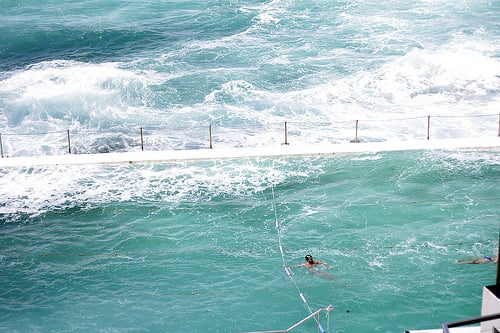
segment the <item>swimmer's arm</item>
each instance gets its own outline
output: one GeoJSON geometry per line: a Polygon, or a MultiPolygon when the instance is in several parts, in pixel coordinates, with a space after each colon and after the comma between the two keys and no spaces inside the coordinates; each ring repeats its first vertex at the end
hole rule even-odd
{"type": "Polygon", "coordinates": [[[321,261],[316,261],[315,263],[317,264],[324,265],[324,266],[329,268],[333,267],[333,266],[325,262],[321,261]]]}
{"type": "Polygon", "coordinates": [[[291,265],[293,266],[285,265],[283,266],[290,268],[304,267],[307,265],[305,264],[299,264],[295,265],[291,265]]]}

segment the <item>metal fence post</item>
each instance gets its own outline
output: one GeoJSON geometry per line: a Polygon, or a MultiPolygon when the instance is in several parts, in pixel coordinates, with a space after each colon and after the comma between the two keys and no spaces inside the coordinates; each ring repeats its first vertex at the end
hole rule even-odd
{"type": "Polygon", "coordinates": [[[68,128],[67,133],[68,149],[69,154],[71,154],[71,144],[70,135],[70,131],[68,128]]]}
{"type": "Polygon", "coordinates": [[[212,133],[212,124],[209,124],[209,148],[212,149],[213,149],[212,133]]]}
{"type": "Polygon", "coordinates": [[[4,158],[3,147],[2,139],[1,134],[0,132],[0,148],[1,158],[4,158]]]}
{"type": "Polygon", "coordinates": [[[144,151],[144,147],[143,134],[143,129],[144,128],[140,127],[140,131],[141,143],[141,150],[144,151]]]}
{"type": "Polygon", "coordinates": [[[427,140],[429,140],[430,136],[430,115],[428,115],[427,124],[427,140]]]}
{"type": "Polygon", "coordinates": [[[356,120],[355,131],[355,138],[349,142],[354,143],[358,143],[360,142],[358,138],[358,122],[360,121],[356,120]]]}
{"type": "Polygon", "coordinates": [[[287,122],[286,120],[284,123],[284,139],[285,137],[284,145],[289,145],[288,140],[287,122]]]}

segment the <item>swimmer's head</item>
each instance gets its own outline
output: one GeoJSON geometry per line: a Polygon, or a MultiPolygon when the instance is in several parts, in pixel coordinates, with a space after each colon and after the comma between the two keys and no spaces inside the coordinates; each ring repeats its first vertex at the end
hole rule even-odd
{"type": "Polygon", "coordinates": [[[309,254],[305,256],[305,260],[308,262],[314,261],[313,260],[313,259],[312,255],[309,254]]]}

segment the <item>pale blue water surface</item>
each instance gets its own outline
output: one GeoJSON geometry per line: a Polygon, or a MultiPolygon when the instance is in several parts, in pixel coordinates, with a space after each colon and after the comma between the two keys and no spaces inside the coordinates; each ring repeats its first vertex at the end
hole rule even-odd
{"type": "MultiPolygon", "coordinates": [[[[156,331],[235,332],[285,328],[309,314],[293,284],[282,269],[273,206],[272,191],[274,186],[277,217],[281,227],[286,264],[300,264],[308,252],[334,266],[324,270],[337,278],[329,280],[300,268],[293,269],[295,280],[313,309],[334,305],[330,323],[333,332],[398,332],[411,328],[438,327],[442,322],[480,315],[482,286],[495,283],[496,265],[457,265],[455,260],[495,253],[498,241],[500,165],[497,152],[485,151],[451,152],[414,151],[317,158],[257,159],[118,166],[66,166],[2,171],[3,187],[9,174],[16,173],[27,183],[38,184],[41,190],[30,190],[22,183],[6,198],[2,209],[15,211],[2,215],[1,250],[1,328],[8,331],[156,331]]],[[[312,322],[304,331],[314,330],[312,322]]]]}

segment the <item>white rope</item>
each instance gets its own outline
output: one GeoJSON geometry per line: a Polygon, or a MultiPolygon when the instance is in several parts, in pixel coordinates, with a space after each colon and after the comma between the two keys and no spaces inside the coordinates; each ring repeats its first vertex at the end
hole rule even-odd
{"type": "MultiPolygon", "coordinates": [[[[275,226],[277,231],[278,237],[279,246],[282,262],[283,268],[295,287],[301,299],[307,308],[310,314],[314,313],[307,300],[296,282],[290,269],[286,264],[284,256],[284,252],[282,242],[281,231],[281,227],[277,215],[277,211],[275,198],[274,185],[272,187],[272,194],[273,204],[275,219],[275,226]]],[[[319,321],[315,315],[314,319],[318,325],[318,327],[321,333],[326,333],[319,321]]]]}

